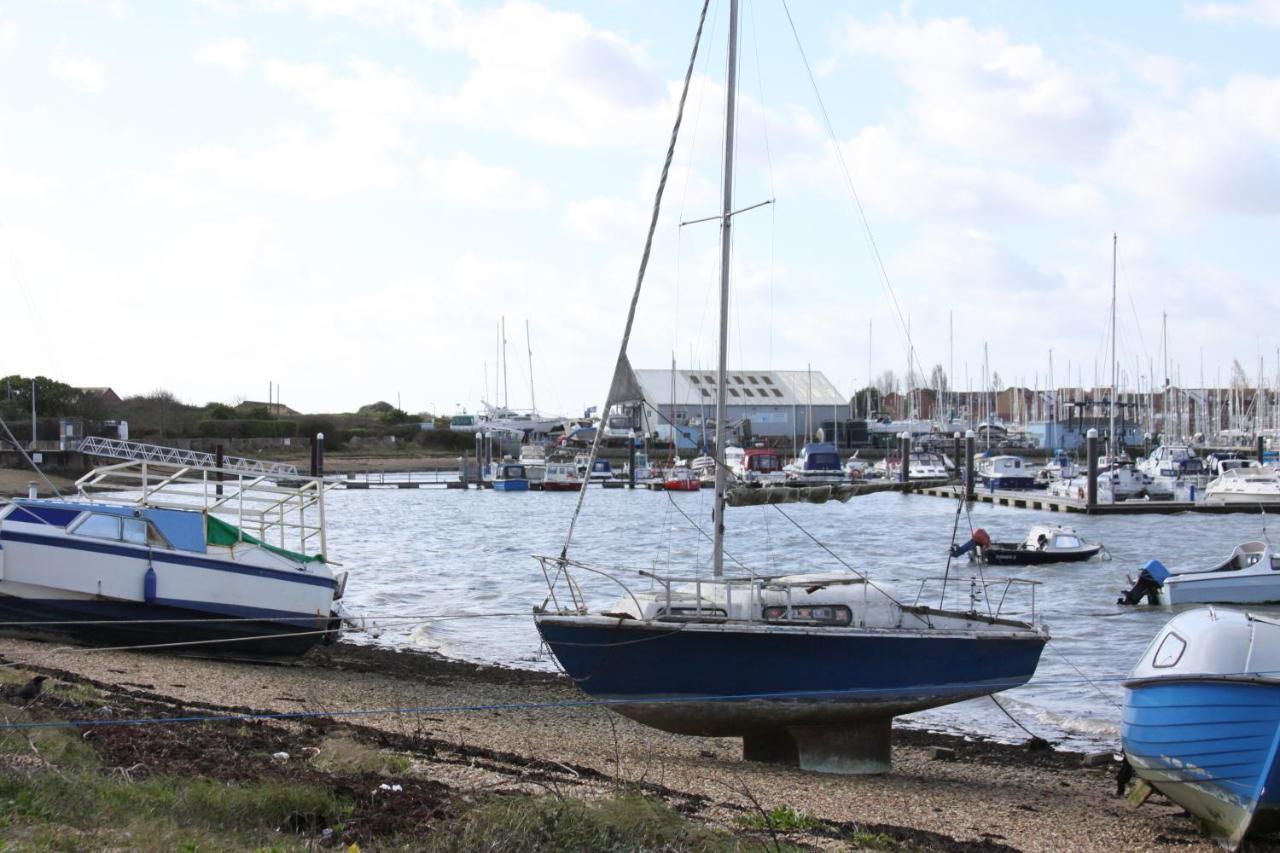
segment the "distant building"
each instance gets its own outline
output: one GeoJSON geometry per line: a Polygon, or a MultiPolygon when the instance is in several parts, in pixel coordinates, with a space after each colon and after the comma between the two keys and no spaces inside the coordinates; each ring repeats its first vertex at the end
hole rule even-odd
{"type": "Polygon", "coordinates": [[[302,414],[280,403],[276,403],[257,401],[245,401],[235,407],[234,412],[243,415],[258,409],[266,410],[271,417],[294,417],[302,414]]]}
{"type": "Polygon", "coordinates": [[[121,399],[113,389],[109,387],[101,386],[103,387],[83,387],[75,389],[83,396],[96,398],[107,404],[116,404],[121,402],[121,399]]]}
{"type": "MultiPolygon", "coordinates": [[[[736,370],[726,373],[727,425],[736,441],[757,438],[802,442],[825,423],[845,423],[850,416],[848,399],[819,371],[736,370]]],[[[634,428],[648,435],[667,436],[672,422],[682,431],[687,427],[698,427],[715,419],[716,373],[712,370],[637,369],[632,372],[643,397],[643,405],[632,412],[634,428]]]]}

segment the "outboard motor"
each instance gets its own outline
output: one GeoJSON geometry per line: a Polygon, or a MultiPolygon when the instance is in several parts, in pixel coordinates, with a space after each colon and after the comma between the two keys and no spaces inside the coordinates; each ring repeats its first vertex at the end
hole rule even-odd
{"type": "Polygon", "coordinates": [[[1145,598],[1147,603],[1151,605],[1158,605],[1158,592],[1165,578],[1169,576],[1168,570],[1157,560],[1151,560],[1140,572],[1137,580],[1131,589],[1117,600],[1117,604],[1133,606],[1139,604],[1145,598]]]}
{"type": "Polygon", "coordinates": [[[990,546],[991,542],[990,538],[984,528],[978,528],[973,531],[970,539],[962,545],[953,545],[951,549],[951,557],[958,557],[962,556],[975,548],[979,548],[984,549],[990,546]]]}

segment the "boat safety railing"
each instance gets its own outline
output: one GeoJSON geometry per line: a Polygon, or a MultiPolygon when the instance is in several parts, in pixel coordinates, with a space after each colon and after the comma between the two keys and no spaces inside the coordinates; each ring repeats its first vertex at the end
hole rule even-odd
{"type": "Polygon", "coordinates": [[[243,543],[248,535],[264,544],[305,555],[326,554],[324,491],[336,484],[318,478],[259,473],[232,468],[153,461],[141,459],[100,466],[75,482],[80,494],[95,501],[152,508],[202,512],[234,527],[237,540],[243,543]]]}
{"type": "MultiPolygon", "coordinates": [[[[1036,589],[1040,585],[1040,581],[1021,578],[1002,578],[988,580],[974,576],[970,578],[967,594],[968,602],[967,613],[978,614],[980,605],[984,606],[988,617],[994,619],[1005,617],[1004,609],[1007,603],[1012,607],[1016,601],[1025,601],[1029,607],[1030,622],[1034,622],[1038,619],[1036,589]],[[1016,595],[1012,601],[1009,594],[1015,590],[1025,591],[1026,598],[1016,595]]],[[[963,588],[954,577],[932,576],[922,578],[912,606],[918,608],[927,591],[940,584],[944,590],[948,585],[963,588]]]]}

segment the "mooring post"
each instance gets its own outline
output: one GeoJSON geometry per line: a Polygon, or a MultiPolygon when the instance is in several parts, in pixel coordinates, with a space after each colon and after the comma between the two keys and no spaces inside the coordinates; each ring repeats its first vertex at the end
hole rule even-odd
{"type": "Polygon", "coordinates": [[[1265,463],[1265,440],[1262,435],[1258,435],[1256,439],[1256,446],[1257,460],[1260,464],[1265,463]]]}
{"type": "Polygon", "coordinates": [[[964,479],[965,499],[971,501],[975,499],[975,463],[976,435],[972,429],[966,431],[964,440],[965,444],[964,453],[964,479]]]}
{"type": "Polygon", "coordinates": [[[901,451],[900,481],[903,483],[909,482],[910,453],[911,449],[911,434],[905,430],[901,435],[901,439],[900,443],[901,451]]]}
{"type": "Polygon", "coordinates": [[[223,486],[224,474],[223,470],[224,460],[224,450],[223,446],[220,442],[215,449],[215,467],[217,468],[215,492],[218,497],[223,496],[223,486]]]}
{"type": "Polygon", "coordinates": [[[1097,504],[1098,492],[1097,488],[1098,468],[1098,432],[1096,428],[1090,428],[1086,434],[1087,464],[1087,482],[1086,503],[1088,510],[1093,510],[1097,504]]]}
{"type": "Polygon", "coordinates": [[[629,442],[628,488],[635,489],[635,466],[636,462],[635,441],[634,436],[629,442]]]}
{"type": "Polygon", "coordinates": [[[957,431],[953,435],[953,450],[951,458],[956,471],[959,472],[960,462],[963,458],[963,446],[961,433],[957,431]]]}
{"type": "Polygon", "coordinates": [[[314,435],[311,440],[310,452],[309,475],[316,478],[318,469],[317,458],[317,450],[314,435]]]}
{"type": "Polygon", "coordinates": [[[316,469],[315,476],[320,477],[324,477],[324,450],[323,446],[324,440],[324,433],[318,432],[315,436],[315,465],[316,469]]]}
{"type": "Polygon", "coordinates": [[[469,466],[468,461],[465,456],[459,456],[460,476],[464,489],[469,486],[469,466]]]}

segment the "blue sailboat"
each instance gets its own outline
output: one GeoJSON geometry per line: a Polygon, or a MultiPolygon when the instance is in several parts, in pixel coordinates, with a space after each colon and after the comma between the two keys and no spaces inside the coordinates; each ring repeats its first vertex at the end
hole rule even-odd
{"type": "Polygon", "coordinates": [[[1214,839],[1233,850],[1247,837],[1280,830],[1280,768],[1276,759],[1280,744],[1280,621],[1241,611],[1204,607],[1179,613],[1161,629],[1126,682],[1122,737],[1124,756],[1138,777],[1195,816],[1214,839]]]}
{"type": "MultiPolygon", "coordinates": [[[[534,613],[537,630],[566,673],[589,695],[631,719],[672,733],[742,737],[746,759],[781,762],[826,772],[875,773],[889,770],[892,717],[1026,684],[1033,674],[1049,634],[1035,619],[1007,618],[989,610],[979,613],[972,595],[967,608],[951,610],[904,604],[860,573],[772,575],[743,568],[736,576],[725,575],[724,516],[728,487],[726,385],[730,244],[738,2],[731,0],[721,235],[720,299],[715,429],[715,475],[710,573],[659,574],[643,570],[650,588],[633,592],[621,576],[568,559],[576,512],[559,557],[539,557],[548,583],[548,597],[534,613]],[[593,612],[580,583],[585,573],[607,576],[626,592],[614,605],[593,612]]],[[[605,409],[640,396],[626,353],[644,272],[643,259],[605,409]]],[[[810,445],[805,458],[830,454],[840,481],[844,478],[834,446],[810,445]]],[[[655,223],[679,127],[677,118],[654,212],[655,223]]],[[[986,601],[1008,601],[997,591],[986,596],[986,601]]]]}

